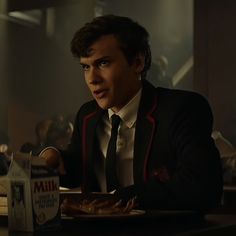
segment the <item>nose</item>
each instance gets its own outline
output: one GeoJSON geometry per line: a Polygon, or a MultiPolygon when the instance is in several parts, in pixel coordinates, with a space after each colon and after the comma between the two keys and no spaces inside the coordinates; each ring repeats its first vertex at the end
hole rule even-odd
{"type": "Polygon", "coordinates": [[[85,77],[88,84],[99,84],[97,83],[101,82],[101,76],[98,69],[94,68],[90,68],[90,70],[86,72],[86,73],[85,77]]]}

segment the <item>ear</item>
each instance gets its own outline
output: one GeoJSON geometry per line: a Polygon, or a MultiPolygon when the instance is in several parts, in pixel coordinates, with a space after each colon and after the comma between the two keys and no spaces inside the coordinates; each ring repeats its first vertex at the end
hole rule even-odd
{"type": "Polygon", "coordinates": [[[141,53],[137,54],[137,55],[134,62],[135,70],[136,73],[140,74],[143,70],[145,63],[145,56],[142,54],[141,53]]]}

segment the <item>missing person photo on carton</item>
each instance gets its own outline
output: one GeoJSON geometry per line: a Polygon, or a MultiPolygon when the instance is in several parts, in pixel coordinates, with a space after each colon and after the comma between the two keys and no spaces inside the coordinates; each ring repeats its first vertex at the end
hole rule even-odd
{"type": "Polygon", "coordinates": [[[24,182],[18,181],[11,183],[12,202],[12,211],[14,223],[13,223],[17,228],[22,229],[20,228],[24,229],[26,227],[26,223],[25,204],[25,189],[24,182]]]}

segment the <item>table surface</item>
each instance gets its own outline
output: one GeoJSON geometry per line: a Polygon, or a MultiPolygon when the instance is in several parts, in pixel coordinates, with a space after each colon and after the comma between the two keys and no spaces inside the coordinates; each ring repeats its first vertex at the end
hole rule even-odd
{"type": "Polygon", "coordinates": [[[134,236],[174,235],[228,235],[236,235],[236,215],[230,214],[211,214],[207,215],[203,218],[195,215],[181,214],[173,214],[153,212],[147,212],[147,214],[136,218],[124,219],[120,218],[112,219],[62,219],[61,224],[58,228],[51,230],[39,232],[13,232],[8,230],[7,221],[7,217],[0,217],[0,235],[3,236],[66,236],[68,235],[73,236],[104,236],[108,235],[117,236],[134,236]]]}
{"type": "MultiPolygon", "coordinates": [[[[147,211],[146,214],[134,217],[101,218],[76,218],[62,217],[60,226],[54,229],[40,232],[14,232],[8,230],[8,221],[7,216],[0,216],[0,236],[68,236],[66,235],[75,236],[104,236],[108,235],[117,236],[134,236],[178,235],[182,236],[197,235],[236,235],[236,213],[235,209],[222,208],[222,209],[203,216],[192,212],[184,211],[147,211]]],[[[65,194],[61,194],[62,198],[63,198],[67,195],[63,196],[65,194]]],[[[73,194],[72,196],[78,197],[78,195],[73,194]]]]}

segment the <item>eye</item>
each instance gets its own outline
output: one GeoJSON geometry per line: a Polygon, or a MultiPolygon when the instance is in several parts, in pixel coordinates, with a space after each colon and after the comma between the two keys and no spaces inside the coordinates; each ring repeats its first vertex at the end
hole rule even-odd
{"type": "Polygon", "coordinates": [[[101,60],[100,62],[99,60],[98,66],[100,67],[104,67],[108,65],[109,63],[109,61],[107,60],[101,60]]]}
{"type": "Polygon", "coordinates": [[[89,66],[85,64],[81,64],[81,66],[84,71],[88,71],[90,67],[91,66],[89,66]]]}

